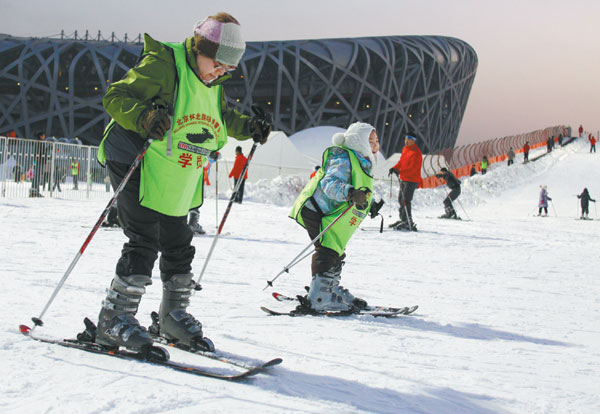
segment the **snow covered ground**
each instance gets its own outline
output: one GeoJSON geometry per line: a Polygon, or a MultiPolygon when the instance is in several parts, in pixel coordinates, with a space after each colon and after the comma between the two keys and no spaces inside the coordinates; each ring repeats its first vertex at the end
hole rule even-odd
{"type": "MultiPolygon", "coordinates": [[[[234,205],[224,231],[232,233],[220,239],[202,281],[204,289],[192,298],[191,311],[204,323],[205,333],[223,350],[262,359],[281,357],[285,360],[268,375],[260,375],[238,384],[198,377],[142,363],[124,361],[36,342],[19,334],[17,327],[38,315],[107,202],[42,199],[0,199],[0,266],[2,315],[0,325],[0,412],[5,413],[474,413],[598,413],[600,409],[600,289],[598,241],[600,220],[579,221],[577,195],[587,186],[593,198],[600,199],[600,185],[592,173],[598,170],[600,155],[589,154],[587,140],[570,145],[530,164],[493,165],[487,175],[463,179],[461,202],[472,221],[439,221],[445,188],[416,191],[414,215],[419,233],[358,231],[348,246],[342,284],[374,304],[399,305],[420,304],[414,316],[385,319],[362,316],[342,318],[310,317],[269,317],[259,309],[261,305],[283,310],[290,306],[273,300],[265,286],[309,241],[307,234],[287,217],[289,194],[285,194],[286,178],[274,183],[272,193],[263,185],[247,186],[248,197],[243,205],[234,205]],[[553,201],[548,218],[534,217],[540,184],[546,184],[553,201]]],[[[81,330],[84,315],[96,319],[104,293],[113,274],[124,236],[116,230],[100,230],[45,316],[45,325],[35,333],[53,337],[71,337],[81,330]]],[[[275,282],[275,292],[299,294],[311,278],[307,259],[275,282]]],[[[142,302],[138,318],[147,325],[150,311],[159,309],[160,285],[157,273],[142,302]]],[[[199,273],[213,238],[196,238],[195,270],[199,273]]],[[[212,367],[213,361],[171,350],[172,359],[212,367]]],[[[215,225],[214,198],[203,207],[200,221],[209,229],[215,225]]],[[[388,223],[397,217],[395,209],[390,219],[388,204],[382,210],[388,223]]],[[[390,183],[377,186],[387,199],[390,183]]],[[[375,228],[380,220],[368,220],[362,227],[375,228]]],[[[597,219],[596,205],[591,203],[591,216],[597,219]]],[[[227,200],[219,200],[221,215],[227,200]]],[[[468,215],[457,205],[461,217],[468,215]]]]}

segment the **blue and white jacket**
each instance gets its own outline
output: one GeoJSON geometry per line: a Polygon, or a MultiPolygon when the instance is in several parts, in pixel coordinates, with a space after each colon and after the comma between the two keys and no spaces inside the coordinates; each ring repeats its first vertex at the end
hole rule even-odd
{"type": "MultiPolygon", "coordinates": [[[[325,174],[315,192],[313,197],[322,213],[326,215],[340,207],[340,205],[348,200],[348,192],[351,187],[351,162],[346,150],[338,147],[333,147],[330,152],[330,155],[323,167],[325,170],[325,174]]],[[[372,162],[356,151],[353,150],[365,172],[370,173],[372,166],[372,162]]],[[[306,207],[313,211],[318,211],[309,199],[306,204],[306,207]]]]}

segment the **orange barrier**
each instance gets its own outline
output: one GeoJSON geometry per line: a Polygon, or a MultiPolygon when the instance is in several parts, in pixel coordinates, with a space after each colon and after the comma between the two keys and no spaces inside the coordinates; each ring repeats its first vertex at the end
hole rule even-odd
{"type": "MultiPolygon", "coordinates": [[[[528,142],[531,150],[545,145],[549,137],[553,137],[554,141],[558,141],[558,135],[561,134],[566,137],[568,134],[568,127],[564,126],[555,126],[532,132],[475,143],[451,149],[443,150],[433,155],[442,155],[447,165],[442,165],[439,161],[441,157],[432,158],[431,165],[424,166],[424,170],[438,172],[443,167],[447,167],[457,177],[470,176],[471,166],[475,166],[476,171],[481,172],[481,160],[486,155],[490,164],[504,161],[508,158],[506,154],[511,147],[515,153],[522,153],[524,144],[528,142]]],[[[423,188],[435,188],[446,183],[442,180],[438,179],[433,175],[423,179],[423,188]]]]}

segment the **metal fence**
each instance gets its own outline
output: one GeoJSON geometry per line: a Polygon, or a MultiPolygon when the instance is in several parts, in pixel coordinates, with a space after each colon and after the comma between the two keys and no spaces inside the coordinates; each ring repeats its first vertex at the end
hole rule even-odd
{"type": "Polygon", "coordinates": [[[424,158],[423,170],[425,173],[424,188],[436,187],[444,183],[440,180],[436,179],[433,175],[439,172],[441,167],[450,168],[457,177],[469,175],[472,166],[479,172],[482,158],[486,156],[490,164],[503,161],[507,158],[507,152],[511,149],[516,153],[522,153],[525,142],[529,144],[532,149],[546,145],[546,141],[551,138],[556,142],[559,136],[569,137],[569,128],[565,126],[554,126],[531,132],[484,141],[445,150],[424,158]]]}
{"type": "Polygon", "coordinates": [[[75,200],[82,199],[97,199],[106,198],[107,193],[112,193],[106,170],[100,166],[96,160],[98,147],[69,144],[45,140],[43,141],[0,137],[0,197],[13,198],[38,197],[50,197],[75,200]]]}

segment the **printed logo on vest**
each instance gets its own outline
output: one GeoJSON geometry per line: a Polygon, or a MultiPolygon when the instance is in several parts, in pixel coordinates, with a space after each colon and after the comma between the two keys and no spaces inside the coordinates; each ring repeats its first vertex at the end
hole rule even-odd
{"type": "Polygon", "coordinates": [[[208,129],[203,127],[202,129],[202,133],[188,133],[186,134],[186,138],[191,142],[196,144],[200,144],[210,139],[213,139],[214,137],[209,131],[208,129]]]}
{"type": "Polygon", "coordinates": [[[177,148],[181,150],[191,152],[197,154],[204,155],[208,156],[211,152],[210,150],[200,147],[196,146],[183,142],[179,141],[181,142],[178,142],[177,148]]]}
{"type": "Polygon", "coordinates": [[[366,214],[354,208],[353,210],[352,208],[352,213],[362,219],[364,219],[366,216],[366,214]]]}

